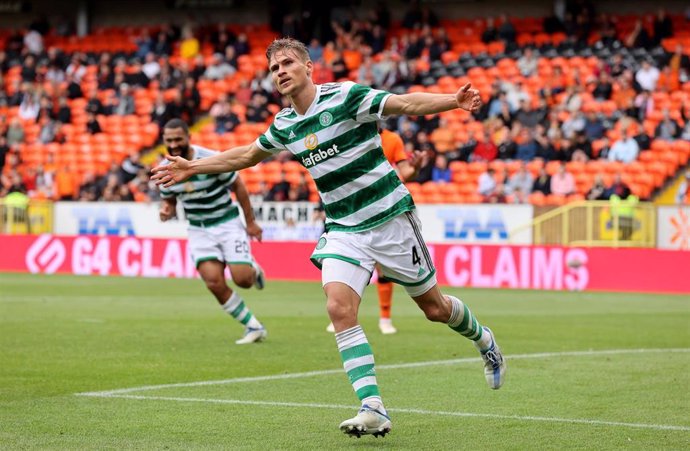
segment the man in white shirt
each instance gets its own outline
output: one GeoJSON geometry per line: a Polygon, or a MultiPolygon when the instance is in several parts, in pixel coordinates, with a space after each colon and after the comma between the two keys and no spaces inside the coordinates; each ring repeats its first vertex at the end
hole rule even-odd
{"type": "Polygon", "coordinates": [[[660,73],[659,69],[651,65],[650,62],[646,60],[642,62],[642,67],[636,72],[635,78],[638,83],[643,90],[646,90],[651,92],[655,90],[658,79],[659,79],[660,73]]]}
{"type": "Polygon", "coordinates": [[[619,161],[625,163],[629,163],[636,160],[639,153],[639,146],[636,140],[628,136],[628,131],[624,129],[620,140],[616,141],[612,146],[607,158],[611,161],[619,161]]]}

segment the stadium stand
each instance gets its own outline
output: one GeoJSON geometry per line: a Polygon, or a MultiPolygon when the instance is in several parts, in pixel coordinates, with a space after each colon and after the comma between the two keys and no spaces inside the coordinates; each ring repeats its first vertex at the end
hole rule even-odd
{"type": "MultiPolygon", "coordinates": [[[[348,79],[397,92],[453,92],[469,81],[483,94],[484,107],[474,115],[461,111],[444,112],[439,118],[402,118],[394,124],[409,148],[446,156],[451,182],[432,181],[434,159],[408,187],[418,203],[528,202],[537,205],[558,205],[587,197],[598,175],[610,187],[617,176],[640,199],[649,199],[687,164],[690,156],[690,30],[687,19],[679,15],[616,15],[568,14],[563,21],[551,17],[456,20],[437,19],[430,10],[422,16],[411,11],[399,22],[389,22],[381,10],[376,17],[334,24],[326,43],[310,39],[291,18],[278,31],[264,26],[152,26],[147,28],[101,27],[84,37],[64,36],[30,30],[0,32],[0,84],[3,88],[0,100],[0,163],[4,163],[0,195],[19,189],[39,198],[98,200],[156,200],[157,194],[138,155],[157,145],[161,124],[177,115],[194,124],[193,142],[217,150],[251,142],[266,129],[273,115],[286,105],[273,90],[263,50],[278,35],[295,35],[308,42],[316,66],[314,77],[318,83],[348,79]],[[544,170],[547,178],[556,175],[561,161],[572,178],[573,190],[559,195],[547,189],[514,190],[522,161],[533,180],[544,170]],[[488,194],[479,194],[477,180],[491,167],[496,189],[488,194]]],[[[252,194],[266,196],[277,183],[286,182],[295,189],[306,180],[312,202],[319,198],[306,169],[282,153],[271,161],[240,173],[252,194]]]]}

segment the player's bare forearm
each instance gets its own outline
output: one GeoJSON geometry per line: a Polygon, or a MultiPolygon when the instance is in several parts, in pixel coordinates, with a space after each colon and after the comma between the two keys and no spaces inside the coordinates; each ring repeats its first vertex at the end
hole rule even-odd
{"type": "Polygon", "coordinates": [[[389,99],[384,106],[384,115],[399,115],[401,114],[415,116],[439,113],[459,108],[454,94],[418,93],[412,93],[400,95],[389,99]],[[391,110],[389,112],[389,105],[390,103],[391,110]]]}
{"type": "Polygon", "coordinates": [[[471,89],[471,84],[467,83],[454,94],[416,93],[412,93],[400,95],[392,95],[385,101],[383,112],[384,115],[410,115],[415,116],[439,113],[459,108],[469,111],[476,111],[481,105],[481,100],[478,89],[471,89]]]}
{"type": "Polygon", "coordinates": [[[238,171],[245,168],[252,166],[262,160],[254,161],[250,152],[251,145],[236,147],[216,155],[191,161],[189,167],[192,174],[214,174],[238,171]]]}
{"type": "Polygon", "coordinates": [[[238,202],[243,211],[245,219],[247,223],[254,222],[255,219],[248,192],[242,180],[238,176],[231,188],[235,194],[238,202]]]}

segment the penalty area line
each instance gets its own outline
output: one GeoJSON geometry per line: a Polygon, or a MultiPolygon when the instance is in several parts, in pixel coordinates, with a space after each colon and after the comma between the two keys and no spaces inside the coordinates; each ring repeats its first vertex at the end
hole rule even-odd
{"type": "MultiPolygon", "coordinates": [[[[418,409],[396,408],[389,408],[388,411],[394,413],[445,416],[469,418],[482,418],[528,422],[544,422],[568,424],[576,424],[592,426],[603,426],[672,431],[690,431],[690,427],[686,426],[636,423],[587,419],[532,416],[509,415],[484,413],[440,411],[418,409]]],[[[354,410],[353,406],[349,405],[263,401],[227,399],[217,399],[153,396],[118,394],[100,395],[104,398],[113,398],[143,400],[166,401],[196,403],[231,404],[235,405],[254,406],[323,409],[354,410]]]]}

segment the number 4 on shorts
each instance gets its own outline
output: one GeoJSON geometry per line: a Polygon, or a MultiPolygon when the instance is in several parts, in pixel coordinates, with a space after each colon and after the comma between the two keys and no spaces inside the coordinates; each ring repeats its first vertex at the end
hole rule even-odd
{"type": "Polygon", "coordinates": [[[421,259],[418,254],[416,246],[413,246],[412,251],[412,261],[413,265],[417,265],[421,264],[421,259]]]}

